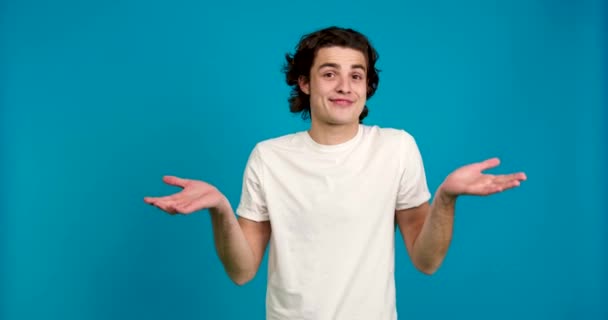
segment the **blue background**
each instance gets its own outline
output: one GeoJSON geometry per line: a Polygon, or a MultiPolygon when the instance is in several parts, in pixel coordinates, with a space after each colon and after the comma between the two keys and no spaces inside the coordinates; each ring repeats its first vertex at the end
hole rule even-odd
{"type": "Polygon", "coordinates": [[[143,197],[169,194],[178,190],[162,184],[161,175],[170,174],[208,181],[224,191],[235,208],[239,201],[242,174],[249,153],[257,141],[308,128],[308,123],[289,113],[286,101],[289,91],[280,72],[285,52],[291,52],[303,34],[331,25],[350,26],[368,35],[380,53],[381,82],[377,94],[369,101],[370,115],[365,123],[405,129],[416,137],[424,159],[430,189],[436,189],[446,175],[459,166],[497,155],[503,164],[491,173],[525,171],[530,179],[519,188],[492,197],[459,199],[453,244],[442,268],[431,278],[415,271],[398,236],[396,257],[398,310],[401,319],[608,319],[608,219],[606,215],[607,52],[608,10],[603,1],[372,1],[241,2],[153,1],[27,1],[5,0],[0,3],[0,197],[0,319],[262,319],[264,314],[266,262],[253,282],[237,288],[224,273],[213,247],[210,220],[206,211],[187,216],[170,216],[143,203],[143,197]]]}

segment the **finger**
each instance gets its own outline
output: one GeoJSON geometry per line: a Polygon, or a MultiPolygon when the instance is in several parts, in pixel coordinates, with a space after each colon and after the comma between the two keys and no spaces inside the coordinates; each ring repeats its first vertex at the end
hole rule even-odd
{"type": "Polygon", "coordinates": [[[480,171],[488,170],[489,169],[496,167],[500,164],[500,162],[499,158],[495,157],[496,158],[491,158],[486,160],[479,163],[478,164],[480,168],[480,171]]]}
{"type": "Polygon", "coordinates": [[[487,196],[488,195],[489,195],[497,193],[504,191],[504,188],[501,187],[497,185],[490,185],[492,186],[487,186],[485,191],[487,196]]]}
{"type": "Polygon", "coordinates": [[[513,179],[515,179],[519,181],[523,181],[527,180],[527,175],[525,173],[521,172],[513,174],[512,175],[513,179]]]}
{"type": "MultiPolygon", "coordinates": [[[[171,196],[160,198],[154,202],[156,205],[167,206],[172,208],[176,211],[182,213],[191,213],[198,210],[195,203],[193,208],[189,208],[194,202],[201,199],[205,199],[209,198],[206,194],[198,195],[199,198],[197,200],[197,195],[189,194],[182,191],[182,192],[171,196]]],[[[207,204],[210,200],[202,200],[207,204]]]]}
{"type": "Polygon", "coordinates": [[[167,204],[155,202],[151,202],[150,205],[154,206],[163,211],[165,211],[169,210],[169,208],[167,204]]]}
{"type": "Polygon", "coordinates": [[[496,193],[500,192],[516,187],[520,186],[520,180],[516,179],[513,175],[503,175],[501,176],[495,176],[492,182],[486,187],[488,192],[492,193],[496,193]]]}
{"type": "Polygon", "coordinates": [[[156,197],[144,197],[144,202],[151,204],[153,204],[159,201],[162,201],[173,200],[180,196],[181,192],[179,192],[168,196],[156,197]]]}
{"type": "Polygon", "coordinates": [[[180,192],[167,196],[162,197],[150,198],[149,201],[153,203],[177,203],[183,201],[187,199],[187,195],[182,192],[180,192]]]}
{"type": "Polygon", "coordinates": [[[520,181],[524,181],[526,178],[525,174],[521,173],[514,173],[516,174],[512,174],[495,176],[494,181],[496,183],[510,185],[516,182],[519,184],[520,181]]]}
{"type": "Polygon", "coordinates": [[[515,174],[511,174],[507,175],[509,181],[525,181],[527,178],[525,174],[523,173],[513,173],[515,174]]]}
{"type": "Polygon", "coordinates": [[[492,179],[492,183],[493,183],[496,185],[502,185],[510,183],[514,179],[509,175],[497,175],[492,179]]]}
{"type": "Polygon", "coordinates": [[[520,185],[519,181],[515,180],[510,180],[512,181],[507,181],[500,184],[497,184],[496,187],[498,191],[499,192],[500,192],[516,187],[520,185]]]}
{"type": "Polygon", "coordinates": [[[159,203],[154,205],[156,206],[162,210],[172,215],[177,213],[177,211],[172,203],[159,203]]]}
{"type": "Polygon", "coordinates": [[[170,185],[176,186],[184,188],[190,181],[189,179],[185,179],[174,176],[164,176],[163,179],[164,182],[170,185]]]}

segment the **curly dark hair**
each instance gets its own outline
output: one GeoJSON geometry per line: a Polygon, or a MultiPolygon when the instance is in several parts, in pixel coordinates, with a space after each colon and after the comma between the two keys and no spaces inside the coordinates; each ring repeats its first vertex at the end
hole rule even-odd
{"type": "MultiPolygon", "coordinates": [[[[316,55],[319,49],[334,46],[349,48],[361,51],[364,55],[368,62],[367,81],[367,99],[371,98],[377,89],[379,81],[379,70],[374,66],[379,57],[377,53],[366,36],[352,29],[337,27],[333,26],[303,36],[297,46],[293,55],[286,53],[286,63],[283,68],[286,78],[287,84],[292,87],[289,99],[290,111],[294,113],[300,113],[303,119],[310,119],[310,97],[299,88],[298,80],[302,76],[310,80],[310,72],[316,55]]],[[[365,105],[363,110],[359,117],[360,124],[368,114],[368,109],[365,105]]]]}

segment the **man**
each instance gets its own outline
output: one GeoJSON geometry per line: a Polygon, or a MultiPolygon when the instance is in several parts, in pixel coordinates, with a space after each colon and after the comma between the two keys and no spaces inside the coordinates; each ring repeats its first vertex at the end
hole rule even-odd
{"type": "Polygon", "coordinates": [[[184,188],[180,193],[160,198],[145,198],[146,202],[172,214],[187,214],[204,209],[210,209],[217,253],[231,279],[241,285],[252,279],[257,271],[267,246],[270,241],[267,293],[267,319],[396,319],[394,271],[394,225],[398,226],[413,264],[423,273],[432,274],[437,270],[446,254],[452,235],[455,202],[459,195],[488,195],[518,186],[526,178],[524,174],[488,175],[481,172],[499,164],[496,158],[465,166],[451,173],[438,188],[432,204],[419,151],[413,137],[402,130],[366,126],[360,123],[367,114],[366,102],[377,89],[376,52],[365,36],[353,30],[332,27],[309,34],[302,38],[293,56],[287,55],[285,70],[287,82],[293,89],[290,99],[290,110],[311,118],[310,130],[260,142],[252,151],[245,171],[242,194],[236,218],[226,197],[216,188],[204,182],[166,176],[164,182],[184,188]]]}

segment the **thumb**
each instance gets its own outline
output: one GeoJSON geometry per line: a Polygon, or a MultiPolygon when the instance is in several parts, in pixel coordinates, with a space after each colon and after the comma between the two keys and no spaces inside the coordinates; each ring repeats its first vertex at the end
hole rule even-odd
{"type": "Polygon", "coordinates": [[[174,176],[164,176],[163,179],[164,182],[170,185],[181,187],[185,187],[190,181],[189,179],[185,179],[174,176]]]}
{"type": "Polygon", "coordinates": [[[498,166],[500,163],[500,162],[499,158],[494,157],[496,158],[491,158],[486,160],[479,163],[478,164],[481,172],[482,171],[487,170],[498,166]]]}

